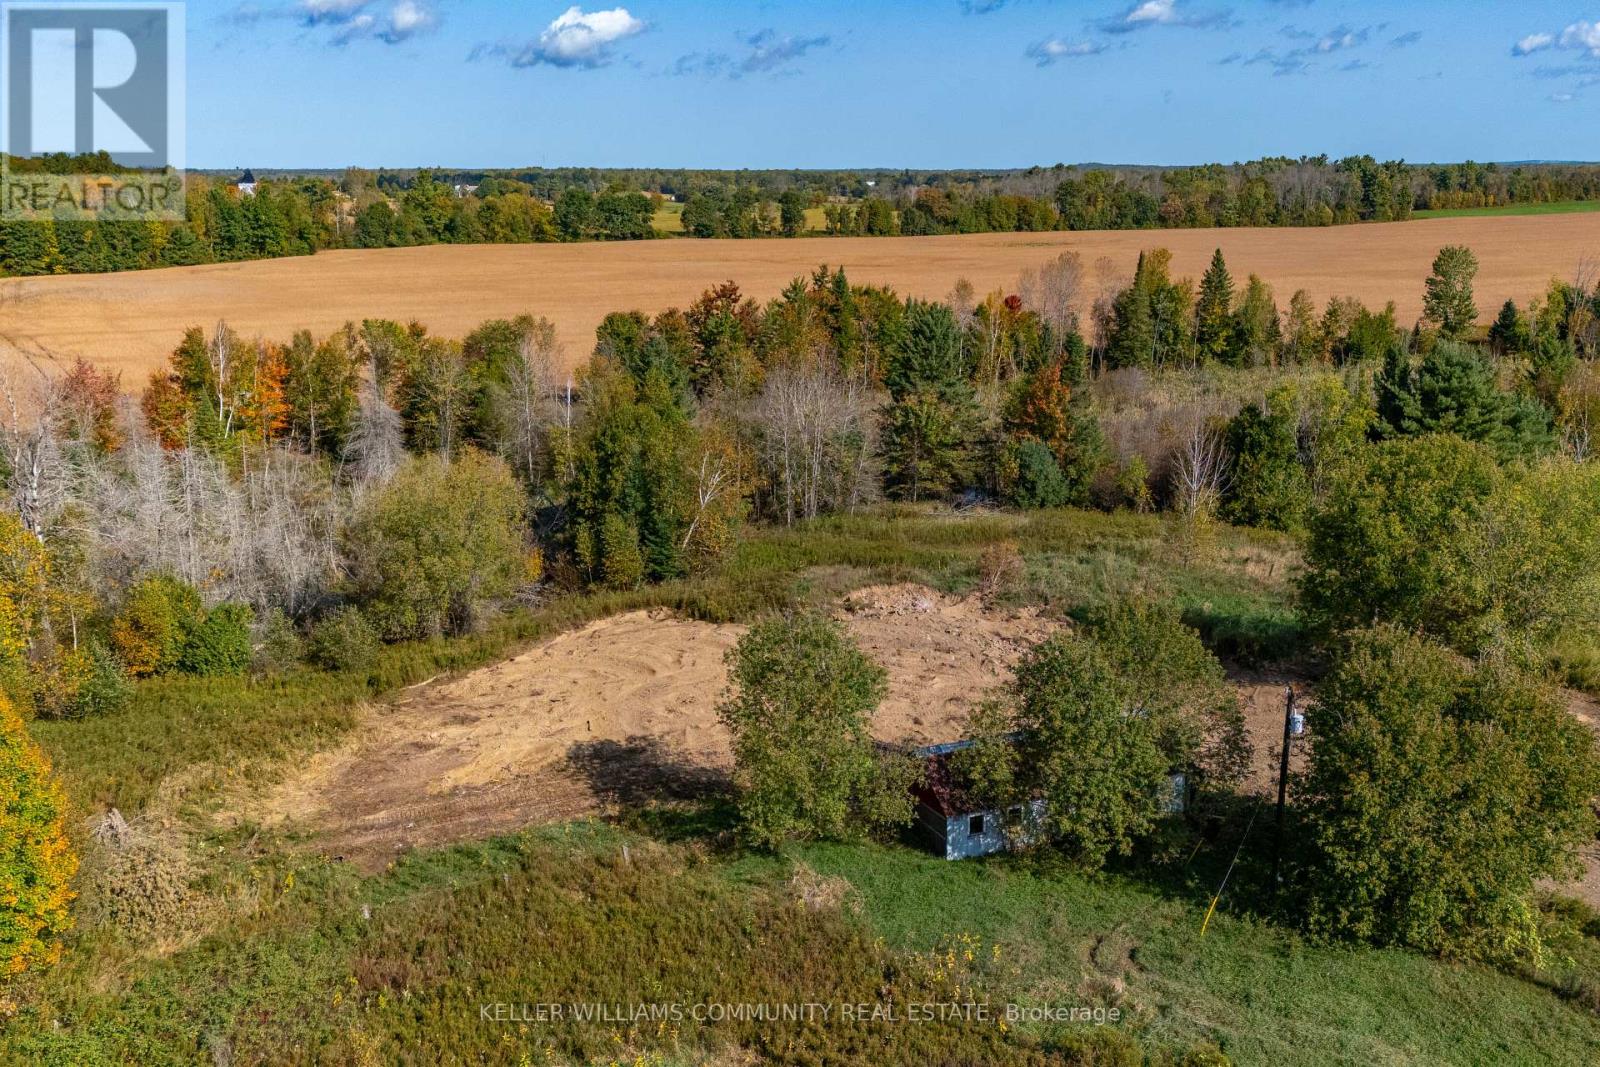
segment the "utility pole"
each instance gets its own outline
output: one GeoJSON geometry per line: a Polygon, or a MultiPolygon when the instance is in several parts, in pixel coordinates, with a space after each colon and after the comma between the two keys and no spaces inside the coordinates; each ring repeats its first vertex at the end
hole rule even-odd
{"type": "Polygon", "coordinates": [[[1284,724],[1278,786],[1274,850],[1273,883],[1275,892],[1281,883],[1281,868],[1283,849],[1284,823],[1286,812],[1287,786],[1292,745],[1295,734],[1295,709],[1296,697],[1293,687],[1289,685],[1286,689],[1284,724]]]}

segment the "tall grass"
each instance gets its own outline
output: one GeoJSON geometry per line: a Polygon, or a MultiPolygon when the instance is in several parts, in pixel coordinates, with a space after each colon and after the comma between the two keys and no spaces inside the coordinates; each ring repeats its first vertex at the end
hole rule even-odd
{"type": "MultiPolygon", "coordinates": [[[[1395,1063],[1591,1064],[1600,1053],[1600,1015],[1549,983],[1393,951],[1317,944],[1248,916],[1249,878],[1200,937],[1207,896],[1221,859],[1202,854],[1193,877],[1084,876],[1058,864],[1012,859],[952,864],[898,845],[810,845],[780,856],[740,852],[715,843],[715,818],[656,818],[654,834],[584,822],[411,857],[370,879],[327,860],[280,858],[265,866],[258,902],[203,940],[164,957],[128,956],[113,972],[86,966],[81,954],[44,986],[0,1036],[0,1062],[26,1064],[436,1064],[769,1062],[827,1064],[1141,1063],[1216,1063],[1185,1055],[1213,1043],[1237,1063],[1294,1066],[1395,1063]],[[535,1021],[522,1006],[549,1002],[631,1004],[741,1002],[896,1003],[897,1021],[705,1020],[535,1021]],[[1118,1009],[1117,1025],[1022,1021],[1000,1028],[1006,1005],[1118,1009]],[[992,1019],[907,1022],[909,1003],[986,1003],[992,1019]],[[483,1005],[514,1005],[511,1018],[484,1018],[483,1005]]],[[[1581,936],[1589,965],[1595,960],[1595,931],[1581,936]]]]}

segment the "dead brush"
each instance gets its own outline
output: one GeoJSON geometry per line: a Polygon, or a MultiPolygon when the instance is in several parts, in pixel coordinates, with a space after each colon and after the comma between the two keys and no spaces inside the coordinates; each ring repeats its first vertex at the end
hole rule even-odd
{"type": "Polygon", "coordinates": [[[197,874],[184,842],[177,832],[159,824],[127,821],[113,808],[93,826],[82,875],[81,912],[87,924],[108,927],[135,938],[168,941],[188,930],[196,918],[196,895],[191,887],[197,874]]]}
{"type": "Polygon", "coordinates": [[[978,564],[978,593],[984,601],[993,601],[1017,590],[1023,581],[1026,571],[1026,566],[1017,543],[1011,540],[1002,540],[989,545],[981,555],[978,564]]]}
{"type": "Polygon", "coordinates": [[[824,876],[802,861],[796,865],[789,881],[789,887],[797,904],[808,911],[837,911],[846,909],[853,913],[859,913],[862,904],[854,886],[846,878],[824,876]]]}

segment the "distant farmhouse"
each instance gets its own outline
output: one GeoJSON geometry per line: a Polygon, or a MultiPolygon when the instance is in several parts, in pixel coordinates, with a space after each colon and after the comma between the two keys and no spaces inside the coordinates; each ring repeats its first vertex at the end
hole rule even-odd
{"type": "Polygon", "coordinates": [[[240,178],[235,182],[235,186],[240,196],[247,197],[255,195],[257,188],[257,180],[250,169],[246,169],[240,178]]]}
{"type": "Polygon", "coordinates": [[[457,198],[464,199],[473,196],[477,191],[479,187],[477,184],[458,183],[453,185],[454,194],[457,198]]]}

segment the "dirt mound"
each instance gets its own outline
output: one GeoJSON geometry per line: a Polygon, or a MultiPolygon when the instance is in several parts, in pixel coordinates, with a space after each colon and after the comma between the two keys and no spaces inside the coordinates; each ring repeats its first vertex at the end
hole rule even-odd
{"type": "Polygon", "coordinates": [[[979,600],[949,598],[923,586],[907,584],[863,589],[844,599],[841,615],[864,650],[889,673],[889,691],[875,718],[874,729],[880,739],[935,743],[958,739],[968,713],[998,684],[1008,678],[1022,652],[1048,635],[1056,626],[1033,611],[1006,613],[989,610],[979,600]]]}
{"type": "MultiPolygon", "coordinates": [[[[723,784],[731,759],[729,740],[714,711],[726,682],[725,657],[745,628],[689,621],[663,612],[635,612],[595,622],[551,639],[512,659],[458,678],[413,689],[394,703],[369,709],[354,740],[313,760],[249,816],[271,823],[287,820],[318,832],[325,850],[374,868],[404,849],[471,838],[662,797],[692,796],[723,784]]],[[[1033,614],[993,614],[975,600],[950,598],[918,585],[866,589],[849,598],[840,614],[865,649],[888,670],[890,691],[872,725],[879,740],[927,742],[957,739],[968,710],[1008,676],[1017,656],[1051,627],[1033,614]]]]}

